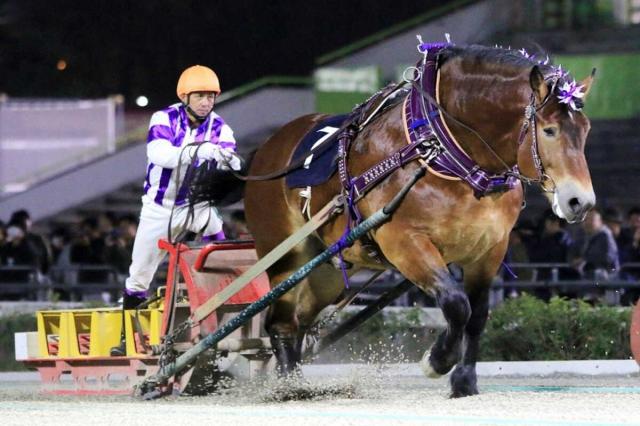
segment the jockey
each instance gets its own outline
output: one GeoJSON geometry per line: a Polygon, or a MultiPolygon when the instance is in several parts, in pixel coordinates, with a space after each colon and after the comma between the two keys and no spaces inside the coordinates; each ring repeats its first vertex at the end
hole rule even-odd
{"type": "MultiPolygon", "coordinates": [[[[241,170],[241,159],[235,154],[236,144],[232,130],[213,109],[215,100],[220,92],[219,80],[214,71],[205,66],[195,65],[184,70],[177,83],[177,95],[181,102],[154,113],[150,121],[147,143],[147,166],[139,225],[134,243],[131,263],[123,297],[123,310],[133,309],[146,300],[147,291],[155,273],[165,254],[158,247],[158,239],[168,238],[168,227],[170,223],[172,234],[184,229],[203,234],[203,240],[224,239],[221,219],[216,209],[206,202],[194,206],[194,215],[188,214],[187,183],[184,178],[189,165],[196,166],[207,160],[221,170],[241,170]]],[[[121,344],[111,349],[111,356],[125,356],[124,323],[121,344]]]]}

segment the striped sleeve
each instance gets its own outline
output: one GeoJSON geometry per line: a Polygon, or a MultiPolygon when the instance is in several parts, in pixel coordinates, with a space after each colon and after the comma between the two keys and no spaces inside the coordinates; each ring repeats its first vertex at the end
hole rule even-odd
{"type": "Polygon", "coordinates": [[[236,141],[234,137],[233,130],[227,124],[223,124],[220,132],[219,141],[219,145],[226,149],[233,150],[235,153],[236,149],[236,141]]]}
{"type": "MultiPolygon", "coordinates": [[[[164,111],[157,111],[151,118],[147,140],[147,156],[150,162],[165,168],[175,168],[179,164],[182,148],[173,146],[171,141],[174,137],[173,130],[171,129],[169,115],[164,111]]],[[[189,162],[189,156],[186,151],[182,158],[184,164],[189,162]]]]}
{"type": "Polygon", "coordinates": [[[155,140],[161,139],[170,142],[173,137],[173,132],[171,128],[169,116],[167,112],[163,111],[157,111],[152,115],[149,126],[149,130],[147,140],[148,144],[149,143],[155,140]]]}

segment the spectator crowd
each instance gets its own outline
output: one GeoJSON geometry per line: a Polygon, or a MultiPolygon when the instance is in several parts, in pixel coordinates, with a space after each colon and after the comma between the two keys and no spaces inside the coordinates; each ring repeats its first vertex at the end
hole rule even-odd
{"type": "MultiPolygon", "coordinates": [[[[520,281],[604,280],[612,279],[640,281],[640,207],[633,207],[624,216],[618,209],[592,210],[581,224],[569,226],[550,211],[546,211],[536,223],[525,220],[520,221],[511,233],[505,264],[550,264],[558,267],[526,267],[514,268],[520,281]]],[[[5,267],[0,274],[0,281],[19,281],[22,271],[11,271],[11,266],[28,266],[37,271],[40,279],[62,282],[67,278],[59,273],[77,265],[107,268],[114,272],[120,284],[127,276],[137,225],[136,216],[105,213],[85,218],[72,226],[57,227],[45,236],[34,232],[28,211],[20,210],[12,213],[7,222],[0,221],[0,267],[5,267]]],[[[242,211],[233,211],[225,222],[225,234],[231,238],[242,239],[250,237],[246,228],[242,211]]],[[[640,289],[627,289],[621,303],[634,303],[640,293],[640,289]]],[[[81,272],[90,281],[100,281],[100,272],[88,270],[81,272]]],[[[534,292],[543,299],[551,296],[551,290],[539,289],[534,292]]],[[[517,278],[505,268],[503,274],[506,282],[517,278]]]]}
{"type": "MultiPolygon", "coordinates": [[[[521,220],[512,231],[505,264],[533,263],[555,265],[555,267],[523,268],[517,271],[517,280],[559,281],[566,280],[588,280],[595,282],[612,279],[634,281],[640,280],[640,264],[633,265],[640,262],[640,207],[632,207],[625,216],[616,208],[609,208],[602,210],[594,209],[589,212],[582,223],[568,226],[548,209],[536,223],[521,220]]],[[[633,303],[638,297],[638,289],[628,289],[622,299],[623,303],[633,303]]],[[[535,291],[540,297],[549,298],[550,292],[547,288],[535,291]]],[[[505,269],[504,280],[511,280],[516,278],[505,269]]]]}
{"type": "Polygon", "coordinates": [[[4,267],[1,280],[15,282],[35,280],[28,272],[5,267],[31,267],[36,273],[35,282],[61,282],[66,279],[69,268],[75,265],[102,267],[102,272],[95,271],[79,272],[85,276],[75,276],[81,279],[98,281],[106,279],[105,271],[110,270],[118,277],[126,276],[137,226],[137,220],[131,216],[118,217],[110,213],[101,214],[96,217],[86,217],[78,225],[54,228],[50,234],[44,235],[33,232],[31,219],[27,210],[19,210],[12,213],[7,223],[0,222],[0,266],[4,267]]]}
{"type": "MultiPolygon", "coordinates": [[[[113,213],[103,213],[87,217],[72,225],[54,227],[49,234],[40,234],[33,231],[31,216],[26,210],[19,210],[12,213],[6,223],[0,219],[0,268],[0,282],[46,282],[61,283],[69,280],[68,271],[82,267],[72,279],[87,282],[105,282],[108,276],[116,275],[115,285],[123,283],[128,273],[134,241],[137,229],[137,217],[130,215],[117,215],[113,213]],[[33,277],[32,271],[36,271],[37,277],[33,277]],[[29,267],[28,271],[22,267],[29,267]]],[[[225,224],[225,233],[232,238],[249,238],[242,211],[233,211],[225,224]]],[[[0,300],[6,299],[6,295],[0,294],[0,300]]],[[[69,296],[62,291],[60,295],[64,297],[69,296]]]]}

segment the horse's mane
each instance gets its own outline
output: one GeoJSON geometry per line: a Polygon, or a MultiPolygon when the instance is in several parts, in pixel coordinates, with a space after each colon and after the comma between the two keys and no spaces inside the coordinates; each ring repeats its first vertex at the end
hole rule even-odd
{"type": "Polygon", "coordinates": [[[439,66],[454,58],[479,60],[483,62],[503,66],[521,69],[530,68],[537,65],[542,73],[545,77],[558,72],[558,68],[552,64],[548,59],[548,55],[544,52],[534,55],[529,55],[523,50],[517,50],[507,49],[500,47],[490,47],[479,45],[451,45],[443,49],[439,55],[439,66]],[[535,58],[546,59],[546,63],[541,63],[535,58]]]}
{"type": "Polygon", "coordinates": [[[582,87],[577,84],[567,70],[563,70],[561,66],[552,64],[547,54],[543,52],[536,55],[529,54],[524,49],[518,50],[507,49],[500,47],[490,47],[479,45],[470,45],[466,46],[450,45],[441,50],[438,57],[438,67],[442,67],[445,62],[455,58],[488,64],[491,71],[524,70],[530,70],[536,65],[554,93],[571,115],[571,109],[578,111],[584,107],[583,95],[573,95],[579,93],[582,87]]]}

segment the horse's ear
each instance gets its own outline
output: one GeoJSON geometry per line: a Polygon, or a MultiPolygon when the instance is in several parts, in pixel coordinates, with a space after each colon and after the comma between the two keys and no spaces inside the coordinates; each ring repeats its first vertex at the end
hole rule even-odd
{"type": "Polygon", "coordinates": [[[546,98],[549,92],[549,89],[547,84],[542,73],[537,65],[532,68],[530,75],[530,84],[533,91],[537,99],[538,103],[542,103],[546,98]]]}
{"type": "Polygon", "coordinates": [[[584,86],[582,90],[584,94],[583,99],[582,97],[583,102],[584,100],[588,94],[595,79],[596,69],[597,68],[593,68],[591,74],[585,78],[580,82],[580,85],[584,86]]]}

